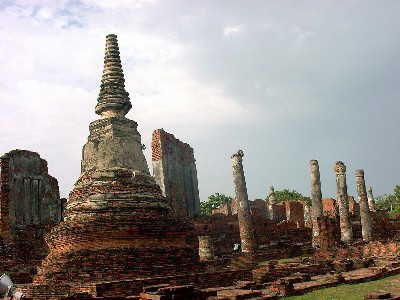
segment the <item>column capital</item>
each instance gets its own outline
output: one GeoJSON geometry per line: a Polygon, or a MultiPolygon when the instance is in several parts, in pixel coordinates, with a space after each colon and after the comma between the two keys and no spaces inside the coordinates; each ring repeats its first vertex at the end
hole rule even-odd
{"type": "Polygon", "coordinates": [[[334,169],[335,173],[340,174],[344,174],[346,172],[346,168],[345,164],[341,161],[336,161],[335,164],[334,169]]]}

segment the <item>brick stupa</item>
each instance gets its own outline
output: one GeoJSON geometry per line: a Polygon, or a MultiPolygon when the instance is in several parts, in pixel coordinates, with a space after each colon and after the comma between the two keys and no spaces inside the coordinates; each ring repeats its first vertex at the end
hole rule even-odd
{"type": "Polygon", "coordinates": [[[46,239],[51,251],[43,262],[34,281],[34,285],[52,286],[69,283],[87,283],[192,273],[198,261],[197,251],[189,247],[186,242],[190,227],[185,219],[177,219],[171,214],[171,210],[154,179],[149,173],[148,167],[141,148],[141,137],[137,130],[137,123],[124,117],[131,107],[129,95],[126,91],[116,35],[107,35],[103,76],[96,111],[102,118],[90,123],[90,134],[87,142],[83,148],[81,174],[69,196],[66,206],[64,221],[52,230],[46,239]]]}

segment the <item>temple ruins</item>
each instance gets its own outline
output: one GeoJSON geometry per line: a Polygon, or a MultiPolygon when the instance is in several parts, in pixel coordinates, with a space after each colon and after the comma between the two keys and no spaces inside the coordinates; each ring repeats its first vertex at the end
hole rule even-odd
{"type": "Polygon", "coordinates": [[[41,158],[38,153],[24,150],[15,150],[0,156],[0,167],[1,165],[0,182],[1,195],[0,204],[0,234],[5,237],[12,237],[27,231],[34,231],[34,235],[43,237],[46,232],[53,226],[61,222],[63,208],[59,193],[58,183],[56,179],[48,174],[47,161],[41,158]]]}
{"type": "Polygon", "coordinates": [[[273,299],[305,293],[315,289],[373,280],[400,273],[400,219],[389,218],[386,212],[376,208],[371,187],[367,193],[363,169],[354,170],[358,202],[347,192],[346,167],[340,160],[335,163],[337,198],[323,198],[318,160],[310,160],[311,203],[293,198],[278,203],[273,185],[262,199],[249,200],[245,176],[244,153],[241,149],[230,157],[236,199],[213,210],[211,216],[201,216],[197,172],[193,148],[162,129],[154,130],[152,138],[152,155],[153,175],[151,175],[144,155],[137,123],[125,117],[132,106],[125,84],[124,74],[116,35],[110,34],[106,38],[104,65],[95,112],[100,117],[89,124],[89,137],[82,150],[81,171],[67,200],[60,199],[57,180],[48,174],[47,162],[36,153],[25,150],[13,150],[0,157],[0,271],[8,272],[27,299],[49,300],[62,299],[156,299],[161,300],[184,299],[188,300],[273,299]]]}
{"type": "Polygon", "coordinates": [[[167,198],[167,202],[173,210],[173,212],[179,216],[197,217],[200,216],[200,202],[196,167],[193,149],[189,145],[178,140],[173,135],[166,132],[162,129],[158,129],[153,132],[152,143],[152,157],[153,171],[156,182],[161,188],[163,195],[167,198]]]}

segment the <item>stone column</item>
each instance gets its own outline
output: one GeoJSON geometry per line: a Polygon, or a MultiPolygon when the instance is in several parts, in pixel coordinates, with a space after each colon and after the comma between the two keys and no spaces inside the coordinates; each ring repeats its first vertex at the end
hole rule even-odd
{"type": "Polygon", "coordinates": [[[369,209],[370,211],[374,211],[375,213],[376,209],[375,202],[372,189],[370,186],[368,189],[368,201],[369,209]]]}
{"type": "Polygon", "coordinates": [[[270,220],[274,220],[274,216],[273,205],[275,204],[276,200],[276,198],[274,188],[273,186],[270,186],[269,194],[268,199],[268,217],[270,220]]]}
{"type": "Polygon", "coordinates": [[[365,242],[369,242],[372,241],[372,226],[371,215],[369,210],[366,190],[364,176],[364,172],[361,168],[355,171],[356,177],[356,181],[358,197],[360,207],[360,211],[362,231],[362,237],[365,242]]]}
{"type": "Polygon", "coordinates": [[[334,166],[334,170],[336,174],[337,193],[338,197],[337,198],[339,206],[340,225],[341,233],[341,240],[344,242],[350,242],[353,240],[353,236],[351,223],[349,211],[349,206],[347,190],[346,177],[346,167],[342,161],[337,161],[334,166]]]}
{"type": "Polygon", "coordinates": [[[306,224],[309,223],[310,223],[311,219],[311,210],[310,205],[306,202],[305,201],[303,205],[304,213],[304,220],[306,224]]]}
{"type": "Polygon", "coordinates": [[[318,219],[323,217],[323,207],[322,200],[321,185],[320,178],[319,165],[317,160],[310,160],[311,174],[311,197],[312,205],[311,209],[312,231],[312,243],[313,247],[320,246],[320,230],[319,226],[318,219]]]}
{"type": "Polygon", "coordinates": [[[200,236],[198,237],[199,243],[199,257],[200,261],[210,261],[214,259],[214,250],[212,238],[211,236],[200,236]]]}
{"type": "Polygon", "coordinates": [[[233,171],[233,176],[235,188],[235,192],[237,201],[237,209],[241,242],[241,252],[253,253],[256,249],[256,245],[252,221],[250,213],[248,197],[244,173],[243,168],[242,159],[244,155],[242,150],[240,150],[231,156],[233,171]]]}

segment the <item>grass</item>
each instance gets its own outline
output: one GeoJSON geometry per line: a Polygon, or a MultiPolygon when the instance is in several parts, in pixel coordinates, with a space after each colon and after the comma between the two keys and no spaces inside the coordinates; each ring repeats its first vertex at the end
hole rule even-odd
{"type": "MultiPolygon", "coordinates": [[[[308,255],[304,255],[302,256],[294,257],[279,259],[280,260],[276,260],[278,264],[283,264],[289,262],[295,261],[297,259],[308,257],[310,256],[308,255]]],[[[259,266],[263,266],[268,264],[269,260],[265,261],[262,261],[258,263],[259,266]]]]}
{"type": "Polygon", "coordinates": [[[335,287],[318,290],[312,292],[301,296],[295,296],[284,298],[282,299],[289,300],[334,300],[338,299],[355,300],[363,300],[365,295],[369,293],[379,292],[383,292],[400,293],[400,275],[393,276],[378,280],[364,283],[349,285],[351,284],[345,284],[335,287]]]}

